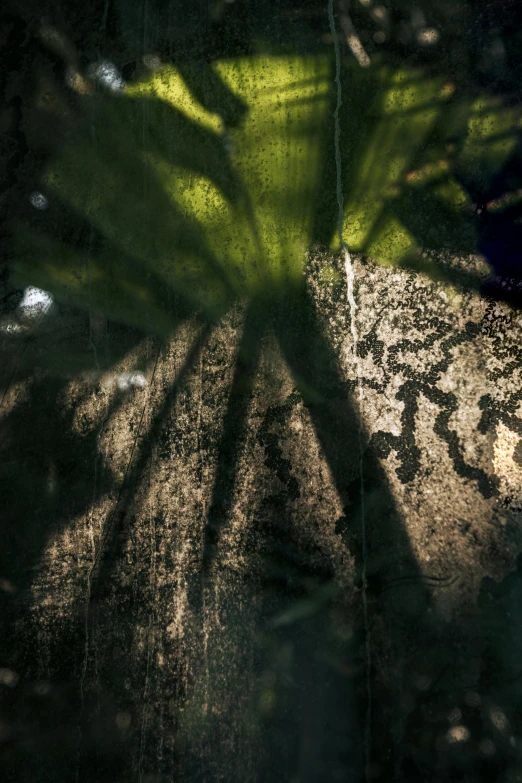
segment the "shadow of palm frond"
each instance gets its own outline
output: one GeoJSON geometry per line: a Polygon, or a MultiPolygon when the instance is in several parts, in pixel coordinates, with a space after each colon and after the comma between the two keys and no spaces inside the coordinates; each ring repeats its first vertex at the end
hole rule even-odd
{"type": "MultiPolygon", "coordinates": [[[[113,509],[105,523],[102,536],[97,549],[96,557],[91,575],[91,589],[89,600],[95,606],[108,583],[113,565],[125,548],[130,534],[132,525],[130,520],[147,466],[152,470],[151,462],[154,448],[162,430],[166,425],[168,416],[175,404],[176,399],[209,335],[210,328],[205,325],[197,336],[175,378],[169,387],[159,410],[155,412],[152,422],[146,432],[141,432],[148,400],[144,404],[129,458],[113,509]]],[[[156,354],[150,385],[154,383],[161,347],[156,354]]]]}
{"type": "MultiPolygon", "coordinates": [[[[394,770],[383,761],[393,743],[386,726],[395,708],[391,694],[389,703],[367,690],[367,683],[379,678],[367,653],[371,645],[371,628],[378,615],[405,656],[417,645],[416,656],[424,644],[435,644],[441,629],[432,608],[430,585],[424,580],[388,486],[387,479],[371,449],[360,450],[360,420],[334,352],[324,335],[309,295],[303,290],[298,298],[275,302],[269,317],[264,309],[262,320],[252,305],[247,309],[224,421],[204,538],[201,582],[196,586],[192,606],[203,623],[205,598],[225,559],[223,536],[232,517],[238,478],[239,462],[243,457],[247,418],[251,408],[253,381],[261,347],[261,334],[273,332],[295,383],[295,395],[309,413],[314,430],[345,513],[336,526],[355,560],[355,582],[359,590],[359,616],[353,619],[354,637],[336,653],[348,671],[356,672],[348,678],[328,665],[320,672],[327,700],[321,709],[342,710],[336,697],[345,698],[346,747],[352,747],[349,769],[356,779],[364,779],[363,745],[369,707],[373,712],[371,731],[375,744],[370,756],[383,769],[394,770]],[[384,588],[394,577],[400,580],[407,574],[408,589],[390,594],[384,588]]],[[[323,776],[327,749],[334,740],[320,729],[302,685],[308,682],[310,700],[318,699],[312,673],[317,676],[317,656],[325,645],[323,639],[328,620],[322,609],[331,606],[337,592],[334,574],[310,564],[285,519],[295,492],[290,490],[293,474],[280,470],[279,479],[288,489],[268,513],[271,520],[265,532],[260,528],[255,535],[266,541],[267,557],[260,579],[267,593],[265,610],[273,617],[290,615],[289,602],[296,601],[296,617],[273,627],[280,644],[290,643],[296,654],[294,674],[300,687],[288,699],[284,748],[279,746],[277,738],[267,727],[273,745],[266,770],[299,768],[304,732],[313,731],[317,747],[308,773],[323,776]],[[310,604],[301,617],[298,608],[304,600],[310,604]],[[300,716],[303,711],[312,722],[305,727],[300,716]],[[326,590],[324,601],[319,600],[319,591],[326,590]]],[[[250,503],[263,505],[263,497],[253,497],[250,503]]]]}
{"type": "MultiPolygon", "coordinates": [[[[82,226],[76,244],[19,222],[16,230],[20,255],[15,267],[20,284],[37,284],[63,300],[94,309],[164,337],[172,333],[182,313],[198,311],[212,327],[235,301],[249,300],[224,420],[203,544],[202,568],[193,602],[198,610],[214,562],[219,560],[221,536],[229,521],[254,377],[265,333],[273,333],[290,369],[297,392],[307,408],[345,513],[337,526],[355,560],[355,584],[360,590],[360,621],[351,655],[363,669],[354,686],[359,737],[379,726],[374,748],[366,751],[389,779],[392,773],[390,724],[394,699],[371,688],[379,680],[370,656],[372,623],[383,619],[398,650],[435,646],[440,628],[418,565],[379,461],[365,442],[364,429],[334,351],[320,325],[302,282],[305,250],[313,240],[331,243],[335,222],[334,175],[347,182],[345,233],[350,246],[390,263],[404,264],[422,248],[462,253],[475,250],[475,234],[465,207],[471,203],[460,172],[478,162],[490,177],[505,160],[501,153],[481,159],[480,122],[490,123],[492,140],[514,120],[504,106],[463,105],[439,76],[379,66],[364,73],[343,65],[342,78],[348,100],[342,109],[343,147],[340,172],[332,150],[333,71],[331,57],[260,57],[220,63],[213,72],[214,85],[223,82],[236,97],[227,127],[218,114],[219,90],[194,89],[195,70],[167,68],[118,96],[98,96],[85,102],[87,119],[45,171],[42,185],[57,202],[68,204],[82,226]],[[458,125],[459,158],[448,163],[445,146],[458,125]],[[383,590],[390,579],[407,574],[409,590],[383,590]],[[435,214],[441,232],[425,232],[435,214]],[[412,206],[419,206],[422,216],[412,215],[412,206]]],[[[127,513],[138,503],[139,486],[168,413],[211,327],[205,326],[139,448],[140,424],[114,511],[105,528],[93,572],[87,617],[87,634],[96,634],[99,606],[110,583],[112,564],[121,554],[132,529],[127,513]]],[[[321,620],[313,620],[310,634],[298,632],[304,650],[311,650],[321,633],[321,620]]],[[[359,757],[354,776],[362,780],[364,761],[359,757]]],[[[87,643],[85,667],[92,663],[87,643]]]]}
{"type": "Polygon", "coordinates": [[[233,381],[229,392],[217,462],[217,466],[206,524],[203,545],[203,573],[207,573],[219,550],[220,530],[227,524],[232,508],[237,473],[247,418],[253,391],[253,383],[262,346],[263,335],[266,329],[266,322],[255,305],[250,304],[246,312],[242,335],[235,361],[233,381]]]}
{"type": "MultiPolygon", "coordinates": [[[[2,419],[2,479],[4,506],[2,531],[3,541],[0,569],[7,588],[2,590],[4,659],[16,668],[16,663],[22,651],[11,648],[12,623],[21,620],[19,612],[30,600],[30,588],[44,548],[69,524],[70,519],[87,513],[93,501],[93,494],[103,496],[114,488],[114,477],[106,465],[99,463],[98,443],[100,432],[95,428],[83,433],[74,427],[75,408],[63,409],[61,396],[67,385],[62,379],[35,378],[24,382],[18,390],[16,403],[2,419]]],[[[115,412],[119,402],[116,397],[107,408],[107,418],[115,412]]]]}

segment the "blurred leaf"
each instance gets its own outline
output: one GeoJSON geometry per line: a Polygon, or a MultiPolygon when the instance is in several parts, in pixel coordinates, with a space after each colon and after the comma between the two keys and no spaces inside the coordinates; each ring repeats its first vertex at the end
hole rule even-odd
{"type": "MultiPolygon", "coordinates": [[[[336,95],[330,60],[324,56],[283,57],[255,56],[202,67],[198,89],[198,70],[168,66],[126,89],[125,94],[85,97],[86,120],[81,131],[72,136],[44,174],[45,189],[85,220],[104,241],[71,243],[24,226],[17,229],[19,256],[15,271],[18,282],[37,285],[63,299],[101,312],[131,325],[166,335],[177,321],[166,303],[174,294],[186,307],[214,320],[238,297],[253,296],[267,301],[301,284],[306,250],[318,238],[337,248],[333,116],[336,95]],[[217,111],[223,101],[223,117],[217,111]]],[[[378,64],[367,69],[342,65],[343,99],[340,115],[345,214],[343,233],[349,247],[389,264],[410,264],[422,249],[474,254],[477,241],[472,205],[473,177],[490,182],[512,152],[520,122],[520,110],[492,99],[463,100],[454,86],[411,67],[391,69],[378,64]]],[[[421,269],[437,274],[429,261],[421,269]]]]}
{"type": "Polygon", "coordinates": [[[95,257],[84,246],[78,251],[53,239],[18,229],[21,260],[17,265],[17,279],[34,282],[57,295],[84,304],[86,296],[93,307],[138,324],[152,321],[156,330],[164,333],[169,314],[154,310],[157,300],[146,284],[149,274],[211,318],[217,317],[236,296],[258,293],[299,277],[310,238],[316,180],[320,162],[320,131],[328,85],[326,60],[253,59],[218,65],[220,77],[250,105],[244,125],[232,133],[230,155],[220,117],[207,111],[192,98],[178,72],[171,67],[130,88],[124,96],[98,96],[92,106],[93,124],[71,140],[45,174],[46,186],[95,227],[111,245],[110,253],[98,252],[95,257]]]}
{"type": "MultiPolygon", "coordinates": [[[[477,236],[472,210],[474,193],[464,190],[461,184],[463,173],[478,178],[485,188],[506,162],[516,143],[521,114],[520,107],[505,107],[500,100],[484,99],[471,103],[456,94],[456,87],[440,78],[428,77],[411,68],[392,70],[381,68],[377,90],[372,74],[363,75],[374,88],[370,107],[364,108],[374,119],[368,139],[349,180],[345,174],[345,218],[343,228],[344,238],[351,250],[363,252],[384,263],[401,264],[418,251],[426,249],[447,250],[454,253],[477,253],[477,236]]],[[[351,113],[358,110],[346,96],[351,113]]],[[[349,94],[349,82],[344,96],[349,94]]]]}

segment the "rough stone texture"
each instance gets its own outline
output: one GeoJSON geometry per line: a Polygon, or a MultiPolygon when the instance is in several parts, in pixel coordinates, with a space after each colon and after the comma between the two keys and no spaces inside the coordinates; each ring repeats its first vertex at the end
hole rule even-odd
{"type": "MultiPolygon", "coordinates": [[[[522,550],[520,509],[522,505],[520,386],[522,317],[509,307],[356,257],[358,359],[355,363],[342,261],[317,253],[310,257],[308,280],[326,335],[338,357],[346,395],[356,401],[356,384],[362,384],[361,420],[364,451],[380,464],[388,483],[384,490],[368,487],[364,517],[342,499],[314,425],[313,411],[297,391],[273,334],[264,336],[258,370],[251,384],[240,447],[221,468],[227,494],[216,555],[202,574],[203,549],[217,472],[244,315],[238,307],[194,349],[201,326],[187,323],[164,349],[147,339],[108,373],[64,381],[38,374],[26,381],[13,378],[3,406],[2,460],[7,460],[28,415],[36,427],[15,450],[21,472],[39,466],[43,501],[14,498],[6,530],[8,556],[0,576],[6,610],[0,674],[4,692],[2,727],[8,780],[56,781],[345,780],[357,769],[361,740],[354,723],[366,721],[367,682],[362,675],[370,653],[374,704],[373,742],[380,754],[368,773],[371,779],[410,779],[404,770],[413,758],[429,780],[449,779],[462,763],[472,776],[494,757],[506,758],[508,781],[522,773],[519,684],[508,684],[518,675],[516,558],[522,550]],[[350,526],[365,522],[369,538],[364,563],[350,526]],[[115,378],[141,371],[147,384],[122,389],[115,378]],[[396,743],[392,769],[384,765],[389,742],[396,743]],[[488,665],[501,672],[497,679],[484,677],[488,665]],[[47,449],[45,427],[59,440],[47,449]],[[384,723],[390,739],[378,739],[384,723]],[[368,591],[360,577],[367,569],[368,591]]],[[[345,444],[357,482],[357,443],[345,444]]]]}

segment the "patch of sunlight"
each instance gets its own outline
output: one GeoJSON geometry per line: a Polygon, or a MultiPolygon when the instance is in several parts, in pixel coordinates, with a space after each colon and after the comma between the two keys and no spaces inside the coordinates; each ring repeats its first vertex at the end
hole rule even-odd
{"type": "Polygon", "coordinates": [[[48,205],[48,200],[45,195],[37,191],[30,193],[29,200],[31,204],[34,208],[39,210],[43,210],[47,209],[48,205]]]}
{"type": "Polygon", "coordinates": [[[276,285],[292,282],[301,275],[313,225],[316,192],[320,182],[321,162],[321,137],[331,76],[326,58],[255,58],[219,64],[218,71],[231,90],[250,106],[243,128],[231,132],[235,150],[233,160],[250,198],[260,244],[265,258],[264,263],[276,285]]]}
{"type": "Polygon", "coordinates": [[[116,65],[108,61],[103,60],[90,65],[87,70],[89,76],[94,80],[111,92],[121,92],[125,89],[126,85],[116,65]]]}
{"type": "Polygon", "coordinates": [[[29,285],[24,291],[23,297],[19,305],[19,309],[22,315],[26,318],[32,319],[40,317],[48,311],[53,303],[53,298],[51,294],[44,290],[29,285]]]}
{"type": "MultiPolygon", "coordinates": [[[[405,229],[392,219],[388,231],[381,225],[378,238],[372,237],[372,230],[382,219],[382,212],[386,211],[388,198],[385,194],[406,175],[432,127],[444,102],[440,100],[442,85],[439,80],[414,79],[415,73],[403,69],[389,76],[383,70],[380,77],[381,89],[373,100],[372,110],[376,117],[372,133],[345,199],[345,215],[343,234],[351,250],[365,252],[379,259],[394,261],[411,246],[412,241],[405,229]],[[391,241],[382,238],[383,228],[385,234],[392,232],[391,241]]],[[[384,224],[389,222],[386,215],[384,224]]]]}
{"type": "Polygon", "coordinates": [[[468,728],[462,725],[458,725],[452,727],[447,734],[447,738],[450,743],[457,743],[469,741],[471,734],[468,728]]]}
{"type": "MultiPolygon", "coordinates": [[[[4,391],[0,408],[0,417],[4,417],[8,415],[18,406],[26,403],[28,396],[28,385],[26,381],[20,381],[22,382],[9,384],[8,388],[4,391]]],[[[0,589],[7,589],[3,587],[6,582],[0,578],[0,589]]]]}
{"type": "Polygon", "coordinates": [[[344,281],[343,277],[337,268],[336,268],[331,264],[325,263],[321,268],[318,275],[318,281],[322,287],[323,286],[336,285],[344,281]]]}
{"type": "Polygon", "coordinates": [[[219,134],[223,131],[223,122],[221,117],[217,114],[206,110],[193,95],[179,72],[174,66],[168,65],[154,69],[149,78],[127,86],[126,95],[137,98],[156,97],[173,105],[185,114],[189,119],[210,131],[219,134]]]}
{"type": "Polygon", "coordinates": [[[6,318],[0,325],[0,332],[4,334],[11,335],[20,334],[27,331],[26,326],[19,323],[13,319],[6,318]]]}
{"type": "Polygon", "coordinates": [[[501,497],[509,499],[513,511],[519,511],[522,505],[522,468],[515,459],[515,452],[520,442],[519,434],[511,431],[504,423],[498,422],[496,429],[496,438],[494,443],[493,468],[500,481],[500,487],[501,497]]]}
{"type": "Polygon", "coordinates": [[[498,173],[507,160],[517,143],[517,129],[522,121],[522,114],[520,106],[503,106],[497,97],[479,97],[472,105],[468,123],[468,133],[460,157],[461,164],[471,173],[484,179],[489,179],[498,173]]]}
{"type": "Polygon", "coordinates": [[[114,380],[118,388],[122,391],[126,391],[134,388],[143,389],[147,385],[147,381],[143,373],[139,372],[133,373],[123,373],[115,377],[114,380]]]}
{"type": "Polygon", "coordinates": [[[416,247],[416,243],[412,234],[408,232],[396,217],[391,214],[385,214],[379,222],[374,228],[371,245],[368,247],[367,252],[386,263],[393,265],[397,263],[416,247]]]}
{"type": "Polygon", "coordinates": [[[437,43],[440,37],[440,32],[435,28],[426,28],[417,32],[417,39],[420,44],[427,46],[437,43]]]}
{"type": "MultiPolygon", "coordinates": [[[[375,117],[368,139],[345,196],[345,214],[343,234],[351,250],[363,252],[381,262],[397,264],[425,246],[447,248],[470,253],[476,252],[476,236],[465,209],[471,205],[471,199],[452,175],[447,153],[451,146],[451,127],[459,125],[463,112],[468,114],[467,136],[457,157],[458,166],[464,171],[480,171],[480,177],[488,182],[506,162],[516,143],[516,129],[521,120],[519,107],[505,107],[496,99],[480,99],[468,107],[454,100],[454,85],[427,78],[409,69],[402,69],[390,75],[381,70],[380,86],[367,106],[359,109],[375,117]],[[447,135],[426,146],[426,141],[443,117],[447,135]],[[434,163],[433,156],[439,152],[439,161],[434,163]]],[[[334,239],[331,249],[338,250],[338,240],[334,239]]]]}

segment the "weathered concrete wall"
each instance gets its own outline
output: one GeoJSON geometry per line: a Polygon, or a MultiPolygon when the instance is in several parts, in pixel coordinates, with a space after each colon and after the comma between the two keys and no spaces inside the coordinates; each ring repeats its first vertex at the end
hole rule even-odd
{"type": "Polygon", "coordinates": [[[344,274],[340,261],[316,253],[309,262],[309,284],[326,336],[339,359],[339,384],[328,400],[305,404],[273,334],[266,335],[246,407],[230,394],[244,315],[239,307],[194,350],[200,326],[184,325],[164,350],[147,340],[108,374],[64,382],[43,376],[23,385],[14,378],[3,411],[3,460],[18,458],[20,472],[37,466],[47,477],[37,498],[13,497],[6,524],[7,551],[2,577],[7,635],[3,642],[5,763],[9,779],[43,781],[293,780],[314,781],[355,779],[362,767],[368,689],[366,666],[371,659],[373,779],[389,779],[414,759],[437,779],[450,773],[464,742],[469,772],[496,756],[508,759],[511,771],[520,769],[521,738],[517,735],[518,686],[505,685],[519,670],[512,650],[518,622],[505,608],[518,588],[512,577],[501,600],[486,577],[502,582],[513,569],[522,545],[519,510],[522,497],[519,414],[522,318],[510,308],[356,258],[355,264],[359,358],[354,362],[344,274]],[[325,408],[325,420],[341,420],[347,399],[362,420],[364,511],[358,499],[360,455],[357,440],[335,442],[335,432],[318,435],[316,407],[325,408]],[[222,512],[216,556],[202,575],[202,558],[208,514],[222,512]],[[140,370],[147,384],[121,391],[113,377],[140,370]],[[491,646],[487,616],[494,611],[503,650],[491,646]],[[236,452],[229,441],[236,432],[243,409],[246,423],[236,452]],[[485,676],[486,663],[503,671],[493,685],[485,676]],[[505,729],[492,729],[491,714],[495,714],[505,729]],[[226,497],[215,499],[216,476],[226,497]],[[193,363],[175,385],[191,352],[193,363]],[[355,393],[358,367],[363,401],[355,393]],[[230,430],[223,444],[223,421],[230,430]]]}

